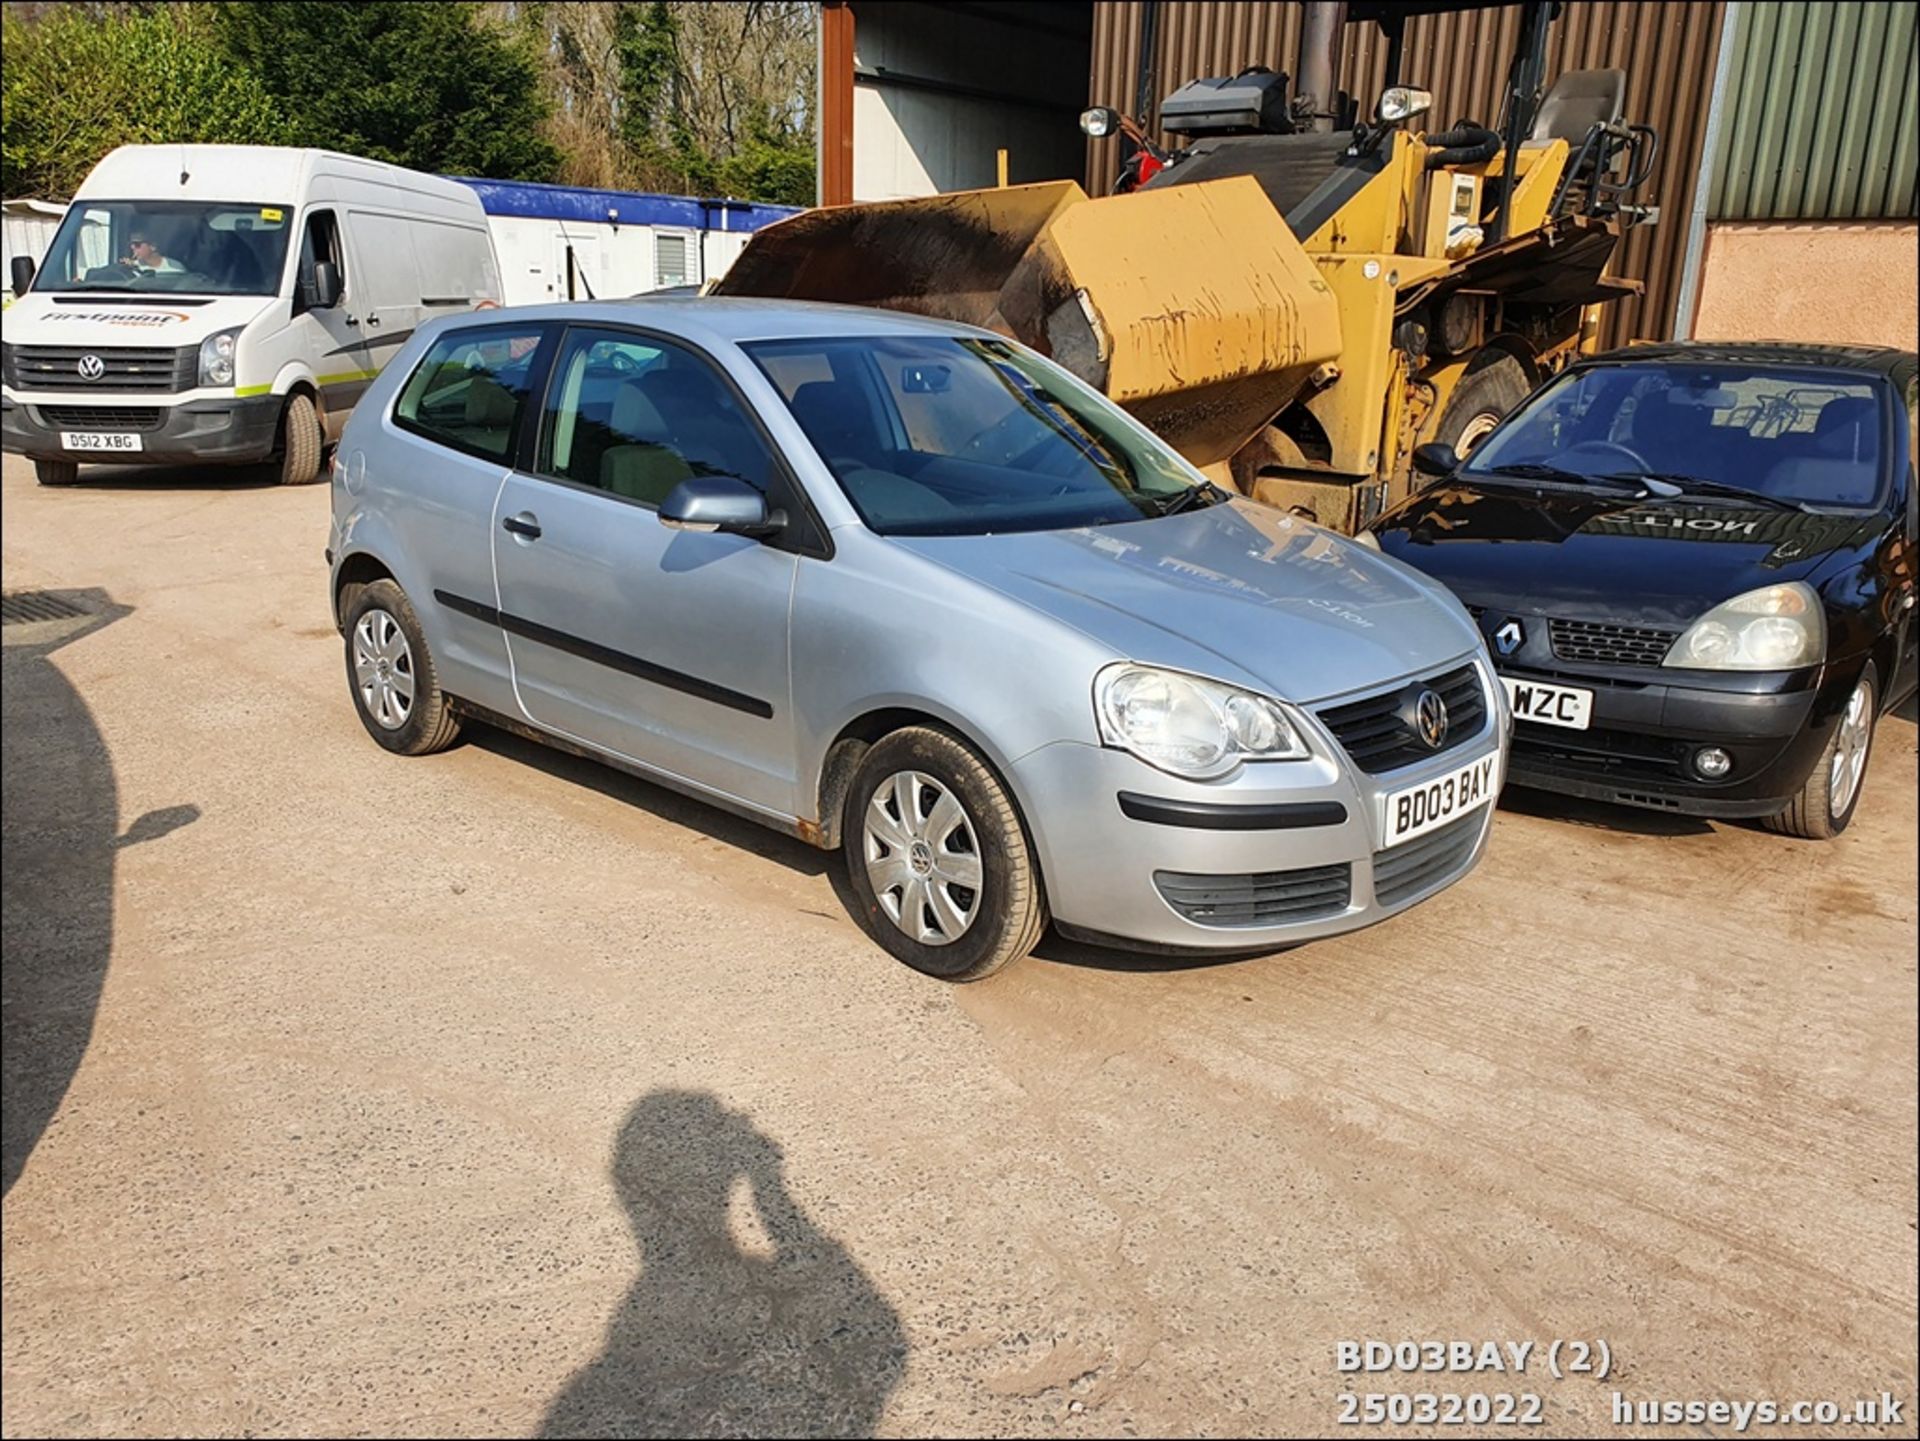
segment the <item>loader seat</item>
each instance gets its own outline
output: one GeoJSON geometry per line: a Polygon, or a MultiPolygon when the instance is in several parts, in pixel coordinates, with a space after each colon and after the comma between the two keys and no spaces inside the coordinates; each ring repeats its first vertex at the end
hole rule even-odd
{"type": "Polygon", "coordinates": [[[1542,99],[1530,137],[1535,142],[1562,138],[1576,151],[1595,124],[1615,125],[1623,118],[1626,78],[1623,69],[1569,70],[1558,77],[1542,99]]]}

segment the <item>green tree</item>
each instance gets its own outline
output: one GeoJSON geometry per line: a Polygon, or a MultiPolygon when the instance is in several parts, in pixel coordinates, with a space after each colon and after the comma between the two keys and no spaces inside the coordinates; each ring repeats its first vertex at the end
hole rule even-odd
{"type": "Polygon", "coordinates": [[[299,143],[325,146],[430,171],[538,181],[553,178],[560,164],[557,150],[540,132],[550,108],[540,88],[540,63],[523,36],[488,22],[477,3],[305,0],[247,0],[217,7],[216,25],[231,51],[293,120],[299,143]]]}
{"type": "Polygon", "coordinates": [[[0,22],[0,185],[6,196],[67,197],[106,152],[128,143],[284,143],[291,130],[281,110],[225,53],[214,30],[208,5],[184,4],[88,15],[81,7],[55,7],[36,17],[7,8],[0,22]]]}

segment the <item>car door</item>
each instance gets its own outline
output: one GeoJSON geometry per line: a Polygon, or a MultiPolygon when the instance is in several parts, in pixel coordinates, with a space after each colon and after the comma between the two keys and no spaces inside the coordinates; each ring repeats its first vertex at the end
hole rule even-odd
{"type": "Polygon", "coordinates": [[[522,434],[535,426],[539,382],[559,328],[544,323],[501,322],[448,328],[429,346],[399,389],[389,417],[391,432],[346,457],[351,492],[356,466],[363,471],[358,485],[378,491],[381,529],[402,556],[393,560],[415,607],[428,622],[443,687],[455,694],[505,712],[513,708],[508,654],[496,613],[492,544],[494,504],[522,434]]]}
{"type": "Polygon", "coordinates": [[[549,376],[539,437],[498,494],[492,532],[500,610],[518,699],[529,720],[547,730],[698,784],[764,813],[798,814],[788,663],[788,631],[796,555],[790,548],[733,535],[669,530],[658,521],[657,506],[678,481],[699,474],[734,474],[779,498],[790,484],[744,401],[708,358],[667,337],[585,325],[568,327],[549,376]]]}
{"type": "Polygon", "coordinates": [[[1920,381],[1910,377],[1905,383],[1903,396],[1908,445],[1908,463],[1904,477],[1905,491],[1901,538],[1894,566],[1895,603],[1898,629],[1896,672],[1887,694],[1895,698],[1911,693],[1920,677],[1920,576],[1915,575],[1920,563],[1920,381]]]}

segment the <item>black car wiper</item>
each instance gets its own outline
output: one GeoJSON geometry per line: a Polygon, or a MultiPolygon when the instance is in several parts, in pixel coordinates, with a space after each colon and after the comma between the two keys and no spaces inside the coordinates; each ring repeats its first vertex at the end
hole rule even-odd
{"type": "Polygon", "coordinates": [[[1200,485],[1187,487],[1167,499],[1156,513],[1156,518],[1170,516],[1201,505],[1203,498],[1206,505],[1213,505],[1230,498],[1227,493],[1209,481],[1200,485]]]}
{"type": "Polygon", "coordinates": [[[1649,473],[1635,475],[1614,475],[1606,478],[1622,480],[1635,479],[1663,482],[1686,494],[1710,495],[1737,499],[1772,508],[1801,512],[1809,509],[1804,503],[1739,486],[1706,478],[1674,473],[1649,473]]]}
{"type": "MultiPolygon", "coordinates": [[[[1503,479],[1542,481],[1576,487],[1586,490],[1610,490],[1620,485],[1623,480],[1635,480],[1639,478],[1613,475],[1595,476],[1572,471],[1543,462],[1521,462],[1491,468],[1478,472],[1460,472],[1457,478],[1470,484],[1503,479]]],[[[1645,494],[1647,487],[1643,484],[1636,484],[1632,487],[1636,494],[1645,494]]]]}

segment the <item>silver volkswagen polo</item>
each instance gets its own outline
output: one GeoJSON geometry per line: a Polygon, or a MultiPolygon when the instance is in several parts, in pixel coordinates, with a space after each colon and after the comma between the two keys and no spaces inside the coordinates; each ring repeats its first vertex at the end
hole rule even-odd
{"type": "Polygon", "coordinates": [[[469,719],[526,731],[844,854],[869,929],[899,960],[947,980],[977,979],[1030,950],[1048,923],[1079,937],[1156,949],[1252,951],[1350,931],[1414,905],[1465,875],[1485,847],[1510,722],[1476,628],[1445,590],[1408,568],[1304,521],[1225,494],[1113,404],[1045,359],[986,331],[861,308],[692,298],[484,312],[422,326],[357,407],[334,462],[330,565],[351,693],[366,731],[388,751],[415,756],[446,748],[469,719]]]}

